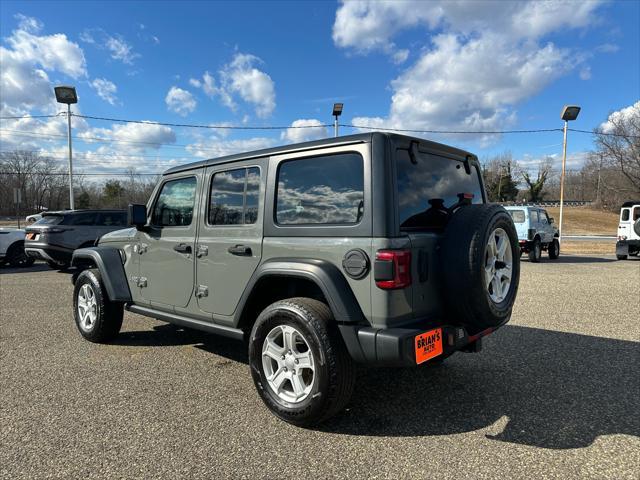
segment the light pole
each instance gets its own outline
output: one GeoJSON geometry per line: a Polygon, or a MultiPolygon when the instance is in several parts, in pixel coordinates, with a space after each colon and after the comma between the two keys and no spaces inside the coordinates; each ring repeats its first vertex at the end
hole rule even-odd
{"type": "Polygon", "coordinates": [[[74,211],[73,173],[72,164],[72,151],[71,128],[71,117],[70,104],[76,104],[78,100],[75,87],[67,86],[58,86],[54,88],[56,99],[58,103],[67,104],[68,134],[69,169],[69,187],[70,209],[74,211]]]}
{"type": "Polygon", "coordinates": [[[334,126],[334,136],[338,138],[338,118],[342,113],[343,107],[343,103],[335,103],[334,102],[332,115],[335,117],[334,126]]]}
{"type": "Polygon", "coordinates": [[[562,108],[561,119],[564,120],[563,139],[563,149],[562,166],[560,186],[560,202],[559,235],[559,243],[562,244],[562,234],[563,214],[564,184],[566,165],[567,132],[568,126],[568,122],[576,119],[581,109],[579,106],[567,105],[562,108]]]}

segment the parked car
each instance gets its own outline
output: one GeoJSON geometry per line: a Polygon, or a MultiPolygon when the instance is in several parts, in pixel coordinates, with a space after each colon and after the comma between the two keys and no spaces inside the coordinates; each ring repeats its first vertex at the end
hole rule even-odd
{"type": "Polygon", "coordinates": [[[616,247],[616,256],[618,260],[623,260],[627,259],[629,255],[636,256],[640,255],[640,200],[635,201],[629,201],[624,203],[621,208],[616,247]]]}
{"type": "Polygon", "coordinates": [[[558,231],[554,224],[554,219],[549,217],[545,209],[537,207],[525,206],[505,206],[506,209],[510,214],[513,220],[517,231],[521,254],[527,253],[531,262],[540,262],[542,255],[542,251],[547,251],[550,259],[554,260],[560,257],[560,246],[558,236],[558,231]]]}
{"type": "Polygon", "coordinates": [[[65,269],[70,265],[72,254],[75,249],[93,245],[102,235],[126,227],[126,210],[70,210],[69,211],[51,212],[43,213],[43,218],[26,228],[25,251],[30,257],[45,260],[50,267],[56,269],[65,269]]]}
{"type": "Polygon", "coordinates": [[[32,265],[35,259],[28,257],[25,253],[24,248],[25,230],[21,229],[5,228],[0,228],[0,265],[8,263],[13,267],[24,267],[32,265]]]}
{"type": "Polygon", "coordinates": [[[482,338],[509,321],[519,282],[519,249],[514,222],[502,206],[487,203],[478,159],[466,151],[420,139],[381,133],[368,133],[235,155],[173,168],[164,173],[147,205],[129,205],[129,228],[102,235],[97,246],[75,250],[72,262],[79,270],[73,293],[75,323],[82,337],[93,342],[109,342],[119,333],[125,310],[181,325],[248,341],[250,369],[257,391],[268,408],[281,419],[299,425],[313,425],[336,414],[347,404],[354,388],[355,363],[379,366],[413,366],[439,362],[458,351],[479,352],[482,338]]]}

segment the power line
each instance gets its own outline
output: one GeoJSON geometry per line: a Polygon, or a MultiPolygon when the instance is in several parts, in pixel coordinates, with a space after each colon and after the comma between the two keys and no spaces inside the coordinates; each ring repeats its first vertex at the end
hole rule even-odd
{"type": "Polygon", "coordinates": [[[36,119],[43,118],[51,118],[60,117],[60,112],[59,114],[51,115],[34,115],[12,116],[0,116],[0,120],[8,120],[27,119],[32,118],[36,119]]]}
{"type": "Polygon", "coordinates": [[[584,133],[591,134],[599,136],[612,136],[619,137],[636,138],[640,138],[640,135],[619,134],[615,133],[609,133],[594,131],[582,130],[578,129],[568,128],[568,130],[573,132],[580,133],[584,133]]]}
{"type": "Polygon", "coordinates": [[[77,117],[87,119],[125,123],[165,126],[181,128],[194,128],[218,130],[218,129],[235,130],[276,130],[297,129],[320,128],[333,126],[329,124],[313,125],[285,126],[242,126],[222,125],[218,126],[195,124],[181,124],[162,122],[112,118],[73,114],[70,115],[77,117]]]}

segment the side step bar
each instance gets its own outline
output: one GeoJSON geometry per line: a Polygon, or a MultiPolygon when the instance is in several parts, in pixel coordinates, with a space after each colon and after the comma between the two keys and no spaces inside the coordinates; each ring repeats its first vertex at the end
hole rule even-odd
{"type": "Polygon", "coordinates": [[[205,321],[190,318],[168,312],[159,311],[148,307],[126,304],[125,307],[130,312],[153,318],[170,323],[207,332],[208,333],[219,335],[238,340],[243,340],[245,334],[242,330],[215,324],[205,321]]]}

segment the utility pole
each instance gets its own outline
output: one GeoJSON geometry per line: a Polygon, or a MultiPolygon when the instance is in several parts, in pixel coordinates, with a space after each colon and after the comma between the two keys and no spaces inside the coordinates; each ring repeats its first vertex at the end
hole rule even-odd
{"type": "Polygon", "coordinates": [[[601,152],[599,155],[600,159],[598,171],[597,187],[596,200],[596,205],[600,205],[601,201],[600,196],[601,176],[601,172],[603,160],[603,156],[601,152]]]}

